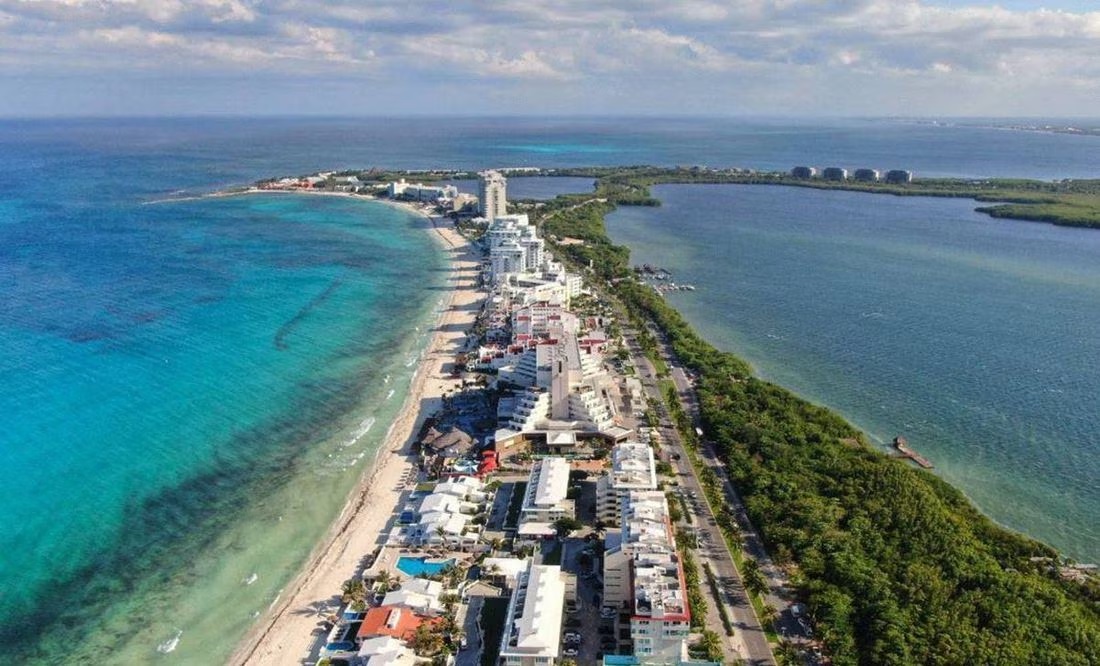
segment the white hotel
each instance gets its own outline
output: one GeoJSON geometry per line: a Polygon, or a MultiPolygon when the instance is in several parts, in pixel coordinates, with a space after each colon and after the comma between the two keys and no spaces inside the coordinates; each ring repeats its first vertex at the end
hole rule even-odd
{"type": "Polygon", "coordinates": [[[479,173],[479,214],[491,222],[498,217],[507,214],[506,192],[507,180],[499,171],[490,170],[479,173]]]}
{"type": "Polygon", "coordinates": [[[619,524],[621,520],[621,506],[627,493],[634,490],[654,490],[658,487],[654,454],[650,446],[635,442],[627,442],[615,446],[611,452],[611,470],[597,480],[596,501],[597,519],[605,524],[619,524]]]}
{"type": "Polygon", "coordinates": [[[556,663],[560,652],[560,636],[566,584],[560,567],[536,565],[532,561],[527,570],[519,574],[509,603],[506,622],[499,653],[500,663],[509,666],[543,666],[556,663]]]}
{"type": "Polygon", "coordinates": [[[522,540],[534,540],[554,536],[556,532],[553,522],[564,517],[574,517],[575,512],[574,501],[567,499],[570,467],[567,459],[556,457],[548,457],[536,462],[530,474],[520,511],[517,535],[522,540]]]}

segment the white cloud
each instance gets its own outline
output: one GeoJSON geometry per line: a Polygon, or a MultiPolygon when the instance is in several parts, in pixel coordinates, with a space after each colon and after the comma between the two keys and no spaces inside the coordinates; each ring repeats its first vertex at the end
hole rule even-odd
{"type": "MultiPolygon", "coordinates": [[[[276,70],[293,61],[293,72],[306,77],[340,66],[339,73],[431,85],[464,77],[471,85],[446,88],[464,90],[478,85],[500,93],[512,86],[541,85],[565,98],[622,101],[647,98],[656,82],[725,109],[746,90],[754,90],[754,99],[790,99],[814,81],[814,107],[846,112],[860,100],[839,87],[856,84],[867,97],[885,97],[929,73],[941,90],[967,90],[988,100],[989,110],[1005,108],[999,99],[1018,100],[1020,87],[1036,81],[1048,90],[1061,84],[1079,91],[1100,91],[1100,12],[1014,11],[991,5],[934,8],[918,0],[742,0],[738,2],[703,0],[619,0],[615,2],[502,0],[498,2],[427,0],[421,2],[322,0],[0,0],[0,73],[22,71],[44,73],[77,67],[89,72],[122,73],[138,65],[148,70],[180,71],[181,65],[240,75],[265,67],[276,70]]],[[[932,95],[929,99],[951,99],[951,95],[932,95]]]]}

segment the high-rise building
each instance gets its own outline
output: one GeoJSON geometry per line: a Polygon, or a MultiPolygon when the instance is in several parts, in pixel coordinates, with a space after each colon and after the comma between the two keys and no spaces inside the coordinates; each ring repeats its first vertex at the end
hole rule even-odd
{"type": "Polygon", "coordinates": [[[479,173],[479,212],[481,216],[491,221],[497,217],[507,214],[506,189],[507,179],[498,171],[489,170],[479,173]]]}

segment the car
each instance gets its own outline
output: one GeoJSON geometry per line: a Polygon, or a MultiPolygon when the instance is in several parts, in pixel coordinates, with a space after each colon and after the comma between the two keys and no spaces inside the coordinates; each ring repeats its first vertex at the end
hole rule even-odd
{"type": "Polygon", "coordinates": [[[578,632],[568,631],[564,633],[565,640],[571,640],[578,641],[581,639],[581,635],[578,632]]]}
{"type": "Polygon", "coordinates": [[[568,657],[576,657],[579,653],[577,649],[573,648],[567,648],[562,651],[563,656],[568,657]]]}

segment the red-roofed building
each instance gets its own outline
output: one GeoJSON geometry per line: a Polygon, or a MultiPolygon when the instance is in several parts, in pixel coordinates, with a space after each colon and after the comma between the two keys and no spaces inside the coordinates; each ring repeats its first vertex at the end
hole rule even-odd
{"type": "Polygon", "coordinates": [[[413,638],[417,630],[422,624],[436,625],[443,623],[443,618],[421,615],[408,608],[392,605],[371,608],[364,618],[356,637],[361,640],[382,636],[389,636],[407,642],[413,638]]]}

